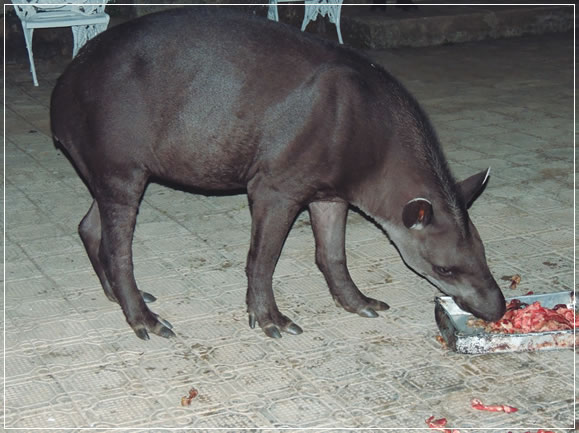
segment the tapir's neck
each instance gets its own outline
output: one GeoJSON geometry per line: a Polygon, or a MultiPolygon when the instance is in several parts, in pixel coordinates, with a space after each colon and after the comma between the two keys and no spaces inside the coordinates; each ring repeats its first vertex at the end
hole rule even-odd
{"type": "MultiPolygon", "coordinates": [[[[384,227],[402,225],[402,210],[409,201],[420,197],[432,202],[437,201],[440,208],[445,210],[458,208],[461,203],[456,198],[456,184],[448,166],[436,134],[425,113],[409,94],[407,94],[408,104],[384,105],[382,114],[371,116],[367,121],[366,128],[357,135],[358,150],[355,155],[350,154],[348,160],[349,173],[357,173],[359,177],[350,186],[349,201],[364,211],[384,227]],[[372,133],[365,133],[366,129],[372,133]]],[[[405,93],[400,87],[396,92],[405,93]]]]}
{"type": "Polygon", "coordinates": [[[349,202],[359,208],[378,223],[386,230],[393,227],[402,225],[402,212],[405,205],[410,201],[417,198],[433,201],[437,194],[432,181],[426,177],[422,171],[413,166],[410,160],[394,156],[382,169],[370,174],[354,186],[349,202]]]}

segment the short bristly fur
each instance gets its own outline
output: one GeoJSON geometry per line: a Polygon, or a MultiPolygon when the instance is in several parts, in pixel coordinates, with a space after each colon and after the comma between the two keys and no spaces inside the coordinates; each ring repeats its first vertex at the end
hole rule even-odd
{"type": "Polygon", "coordinates": [[[272,277],[287,234],[299,211],[309,208],[316,245],[316,261],[338,306],[365,317],[374,317],[389,305],[365,296],[354,284],[346,266],[345,227],[349,204],[358,207],[383,226],[409,266],[457,300],[460,306],[487,320],[496,320],[504,311],[504,298],[488,269],[482,243],[466,212],[465,204],[472,201],[487,180],[483,173],[457,184],[452,177],[432,126],[416,101],[395,78],[360,54],[278,23],[225,10],[197,7],[155,13],[112,28],[87,43],[56,83],[51,102],[51,123],[55,141],[65,150],[95,199],[79,226],[80,237],[108,299],[119,303],[130,326],[140,338],[147,339],[150,332],[165,337],[174,336],[169,323],[152,312],[144,303],[155,298],[138,290],[133,271],[132,240],[139,204],[148,181],[155,180],[206,192],[246,189],[252,218],[251,240],[246,267],[248,286],[246,299],[250,327],[258,324],[269,337],[302,333],[301,328],[278,310],[272,287],[272,277]]]}

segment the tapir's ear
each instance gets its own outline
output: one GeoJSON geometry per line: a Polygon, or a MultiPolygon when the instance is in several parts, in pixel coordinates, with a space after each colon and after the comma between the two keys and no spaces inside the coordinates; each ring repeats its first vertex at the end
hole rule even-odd
{"type": "Polygon", "coordinates": [[[431,202],[422,198],[415,198],[407,203],[404,208],[402,216],[404,225],[410,229],[422,229],[431,222],[433,210],[432,207],[431,202]]]}
{"type": "Polygon", "coordinates": [[[458,183],[458,186],[467,207],[468,209],[474,201],[481,195],[485,188],[489,178],[490,174],[490,166],[488,169],[474,175],[458,183]]]}

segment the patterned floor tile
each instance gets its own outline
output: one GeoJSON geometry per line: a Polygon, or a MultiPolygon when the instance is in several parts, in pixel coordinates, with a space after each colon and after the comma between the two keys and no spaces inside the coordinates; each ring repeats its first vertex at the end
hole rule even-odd
{"type": "MultiPolygon", "coordinates": [[[[78,236],[77,227],[93,200],[64,155],[53,148],[48,119],[50,92],[65,63],[37,61],[41,86],[32,88],[27,65],[6,64],[6,179],[5,344],[6,390],[4,419],[8,428],[41,429],[70,427],[75,433],[84,427],[100,433],[111,427],[140,432],[220,428],[228,431],[287,428],[292,431],[425,428],[428,416],[447,417],[450,427],[469,432],[551,429],[559,433],[573,424],[574,354],[571,350],[468,356],[446,351],[437,341],[433,298],[441,293],[406,267],[385,234],[359,211],[348,212],[347,255],[350,273],[364,294],[387,302],[392,308],[369,320],[335,306],[324,278],[315,263],[315,244],[307,210],[299,215],[287,239],[273,279],[278,308],[302,326],[304,334],[273,340],[247,325],[245,264],[252,227],[247,196],[201,196],[151,183],[145,193],[135,232],[134,265],[139,288],[159,298],[148,307],[175,325],[176,338],[139,340],[128,326],[119,306],[106,299],[78,236]],[[476,412],[468,403],[474,396],[492,404],[512,404],[520,409],[514,414],[476,412]],[[180,403],[192,387],[199,392],[188,407],[180,403]]],[[[457,179],[492,166],[490,184],[469,211],[485,244],[490,267],[506,296],[573,289],[574,285],[573,238],[573,75],[572,36],[565,34],[419,49],[373,50],[368,54],[390,69],[410,86],[432,117],[457,179]],[[523,280],[517,289],[508,289],[510,276],[519,272],[523,280]]]]}

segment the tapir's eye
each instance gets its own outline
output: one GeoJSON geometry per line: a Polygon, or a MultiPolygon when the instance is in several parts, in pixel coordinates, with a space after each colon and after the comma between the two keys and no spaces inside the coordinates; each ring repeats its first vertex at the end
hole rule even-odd
{"type": "Polygon", "coordinates": [[[452,275],[453,273],[452,269],[450,268],[443,267],[439,266],[433,266],[433,270],[439,275],[447,277],[452,275]]]}

